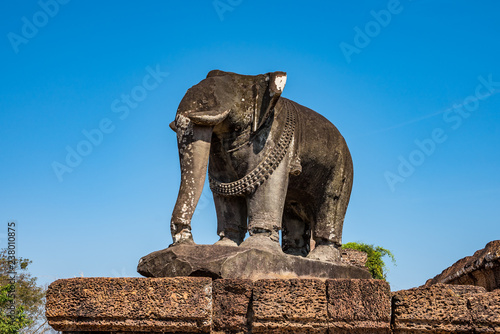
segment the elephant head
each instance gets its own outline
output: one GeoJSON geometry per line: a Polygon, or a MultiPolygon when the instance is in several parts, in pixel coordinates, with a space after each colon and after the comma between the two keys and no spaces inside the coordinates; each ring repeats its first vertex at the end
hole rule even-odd
{"type": "Polygon", "coordinates": [[[253,132],[258,131],[270,115],[282,92],[286,81],[286,72],[275,72],[253,76],[243,75],[215,70],[209,73],[206,78],[188,90],[179,105],[175,120],[170,126],[177,134],[181,171],[181,182],[178,197],[172,214],[171,225],[173,244],[186,243],[193,243],[191,231],[191,219],[202,191],[206,175],[212,136],[214,131],[219,133],[243,131],[249,129],[253,132]]]}

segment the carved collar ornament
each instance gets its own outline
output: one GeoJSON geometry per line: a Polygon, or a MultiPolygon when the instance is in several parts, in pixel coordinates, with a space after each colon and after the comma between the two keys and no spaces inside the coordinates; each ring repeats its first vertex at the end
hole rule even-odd
{"type": "Polygon", "coordinates": [[[287,108],[286,122],[277,144],[271,149],[269,151],[259,165],[246,175],[238,180],[227,183],[220,182],[210,175],[209,176],[209,181],[210,187],[213,192],[223,196],[235,196],[249,194],[253,192],[259,185],[263,184],[268,177],[275,171],[283,159],[287,152],[294,135],[296,124],[296,115],[295,108],[287,108]]]}

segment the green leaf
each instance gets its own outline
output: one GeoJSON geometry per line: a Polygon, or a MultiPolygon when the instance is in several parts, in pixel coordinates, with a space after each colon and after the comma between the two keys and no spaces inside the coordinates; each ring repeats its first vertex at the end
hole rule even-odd
{"type": "Polygon", "coordinates": [[[384,261],[382,258],[386,256],[389,257],[393,264],[396,265],[396,261],[394,255],[388,250],[379,246],[362,243],[350,242],[343,245],[342,248],[347,249],[352,249],[360,251],[367,253],[367,260],[365,265],[374,279],[379,279],[386,280],[386,277],[388,270],[384,261]]]}

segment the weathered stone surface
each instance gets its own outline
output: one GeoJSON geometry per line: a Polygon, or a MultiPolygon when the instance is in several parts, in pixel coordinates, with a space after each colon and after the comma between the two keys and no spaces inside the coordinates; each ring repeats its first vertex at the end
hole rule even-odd
{"type": "Polygon", "coordinates": [[[331,279],[327,281],[328,313],[330,333],[390,333],[391,309],[391,297],[389,284],[385,281],[369,279],[331,279]]]}
{"type": "Polygon", "coordinates": [[[353,179],[353,168],[352,159],[345,140],[336,127],[321,115],[302,105],[281,97],[287,77],[285,72],[278,71],[253,76],[215,70],[208,73],[206,78],[190,88],[180,102],[171,128],[176,131],[181,171],[181,182],[171,221],[173,245],[194,244],[191,228],[191,220],[203,189],[208,163],[209,184],[213,193],[217,216],[217,232],[223,245],[238,245],[280,247],[278,231],[282,231],[283,250],[290,254],[300,254],[318,260],[340,262],[339,248],[341,241],[343,223],[351,192],[353,179]],[[243,241],[247,231],[249,235],[248,240],[243,241]],[[313,240],[316,246],[313,250],[310,246],[313,240]]]}
{"type": "Polygon", "coordinates": [[[327,307],[326,286],[324,280],[312,279],[265,279],[254,282],[252,305],[252,333],[327,333],[328,326],[327,319],[327,307]]]}
{"type": "Polygon", "coordinates": [[[217,278],[221,278],[222,265],[228,257],[232,256],[243,250],[237,247],[227,246],[185,245],[178,245],[180,246],[171,247],[158,251],[153,252],[141,258],[139,261],[137,269],[138,273],[146,277],[166,277],[189,276],[203,276],[217,278]]]}
{"type": "Polygon", "coordinates": [[[226,333],[229,332],[248,332],[248,321],[250,310],[253,284],[251,280],[233,279],[221,279],[213,281],[213,328],[214,332],[226,333]]]}
{"type": "Polygon", "coordinates": [[[264,250],[229,246],[209,245],[180,245],[151,253],[140,260],[138,266],[138,271],[142,276],[151,277],[202,276],[216,278],[239,278],[256,280],[262,278],[283,278],[306,277],[329,278],[371,278],[369,272],[362,268],[342,263],[333,263],[308,259],[303,257],[290,255],[283,253],[271,252],[264,250]]]}
{"type": "Polygon", "coordinates": [[[350,249],[341,249],[341,260],[342,262],[350,265],[354,265],[366,269],[364,270],[368,270],[365,266],[368,257],[367,253],[358,250],[350,249]]]}
{"type": "Polygon", "coordinates": [[[46,313],[50,325],[66,334],[123,333],[339,333],[500,333],[500,288],[488,293],[483,287],[437,284],[393,293],[391,321],[391,307],[389,286],[385,281],[358,279],[263,279],[255,281],[238,279],[214,279],[196,277],[177,278],[79,278],[59,280],[51,284],[47,293],[46,313]]]}
{"type": "Polygon", "coordinates": [[[500,288],[491,292],[472,294],[467,297],[474,327],[474,333],[500,333],[500,288]]]}
{"type": "Polygon", "coordinates": [[[468,296],[486,291],[483,287],[437,284],[434,285],[395,292],[393,295],[393,327],[394,333],[470,333],[474,331],[473,318],[468,307],[468,296]]]}
{"type": "Polygon", "coordinates": [[[438,283],[454,284],[459,285],[473,285],[485,287],[489,292],[500,287],[500,240],[490,241],[483,249],[475,251],[474,255],[463,258],[445,270],[439,275],[427,281],[426,286],[438,283]]]}
{"type": "Polygon", "coordinates": [[[212,320],[212,281],[208,278],[74,278],[54,281],[48,288],[46,299],[46,315],[50,325],[56,330],[65,331],[118,331],[131,332],[135,331],[158,332],[180,332],[201,333],[210,332],[212,320]]]}

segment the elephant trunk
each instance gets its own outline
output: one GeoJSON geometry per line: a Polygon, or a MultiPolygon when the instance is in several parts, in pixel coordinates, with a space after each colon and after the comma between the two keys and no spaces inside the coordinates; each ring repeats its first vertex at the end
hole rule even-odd
{"type": "Polygon", "coordinates": [[[171,231],[174,245],[181,243],[194,243],[191,232],[191,220],[195,209],[203,189],[209,157],[211,139],[213,126],[201,126],[194,123],[190,118],[179,114],[176,121],[176,128],[180,160],[181,174],[181,182],[178,197],[172,214],[171,225],[171,231]]]}

